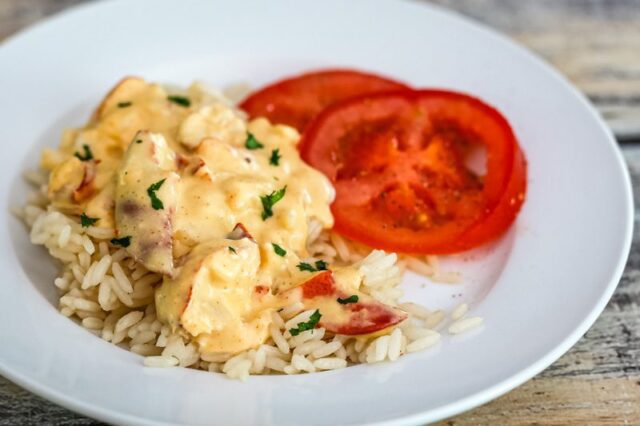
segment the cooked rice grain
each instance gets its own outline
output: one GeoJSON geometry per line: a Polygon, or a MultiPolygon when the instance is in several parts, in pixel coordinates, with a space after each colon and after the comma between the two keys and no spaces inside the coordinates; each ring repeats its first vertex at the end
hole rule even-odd
{"type": "Polygon", "coordinates": [[[148,356],[144,358],[144,365],[148,367],[161,368],[173,367],[178,365],[178,359],[174,357],[170,356],[148,356]]]}
{"type": "Polygon", "coordinates": [[[451,313],[451,317],[454,321],[459,319],[463,317],[467,313],[469,308],[467,304],[465,303],[460,303],[451,313]]]}
{"type": "Polygon", "coordinates": [[[460,319],[449,326],[448,331],[452,334],[459,334],[465,332],[478,327],[483,324],[483,319],[480,317],[470,317],[468,318],[460,319]]]}
{"type": "Polygon", "coordinates": [[[435,345],[439,342],[441,338],[440,334],[431,334],[433,335],[428,335],[424,337],[414,341],[408,344],[406,348],[407,352],[410,353],[419,351],[424,350],[431,347],[435,345]]]}
{"type": "Polygon", "coordinates": [[[318,359],[313,362],[314,367],[319,370],[333,370],[343,368],[347,366],[346,360],[340,358],[334,357],[328,357],[324,358],[318,359]]]}

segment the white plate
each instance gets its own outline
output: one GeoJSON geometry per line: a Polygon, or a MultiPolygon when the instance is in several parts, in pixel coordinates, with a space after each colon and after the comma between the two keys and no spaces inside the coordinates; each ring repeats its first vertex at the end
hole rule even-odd
{"type": "Polygon", "coordinates": [[[446,12],[413,2],[391,1],[220,1],[211,2],[114,1],[78,8],[20,34],[0,47],[0,101],[2,154],[0,172],[1,193],[5,195],[0,214],[9,231],[0,242],[0,319],[0,373],[32,391],[83,414],[116,423],[249,424],[348,424],[365,423],[410,424],[441,419],[486,402],[524,382],[554,361],[581,337],[602,310],[619,280],[630,246],[632,226],[632,197],[626,169],[609,131],[585,99],[559,75],[529,53],[491,31],[446,12]],[[56,268],[42,250],[31,246],[22,226],[7,213],[7,205],[23,202],[27,189],[18,176],[22,168],[35,166],[41,146],[56,146],[62,127],[81,124],[106,90],[124,75],[134,74],[158,81],[186,84],[197,77],[219,86],[244,80],[256,85],[312,67],[352,66],[379,72],[421,86],[452,88],[474,94],[497,106],[511,121],[529,160],[529,188],[526,202],[515,228],[487,253],[454,257],[450,266],[461,269],[466,282],[462,287],[422,285],[426,280],[412,275],[404,282],[410,296],[430,306],[450,307],[462,300],[472,302],[474,313],[487,319],[484,328],[469,335],[446,339],[438,349],[405,357],[398,363],[363,366],[312,375],[250,378],[246,383],[187,369],[143,369],[140,357],[101,341],[56,312],[52,281],[56,268]]]}

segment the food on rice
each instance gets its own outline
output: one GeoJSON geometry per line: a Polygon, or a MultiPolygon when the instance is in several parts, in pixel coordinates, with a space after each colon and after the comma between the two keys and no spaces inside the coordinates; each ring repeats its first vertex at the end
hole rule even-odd
{"type": "MultiPolygon", "coordinates": [[[[223,98],[195,83],[183,92],[172,92],[138,78],[126,78],[110,92],[84,128],[65,131],[59,150],[44,150],[41,163],[44,175],[30,173],[29,178],[41,188],[20,213],[31,229],[31,242],[45,246],[51,255],[62,263],[62,272],[53,284],[60,290],[60,313],[78,320],[81,325],[106,340],[146,357],[143,364],[152,367],[190,366],[244,380],[249,374],[298,373],[337,369],[353,364],[396,360],[402,355],[438,344],[441,335],[434,329],[444,320],[444,313],[408,303],[398,304],[403,292],[397,287],[406,266],[431,274],[439,273],[433,259],[402,258],[350,242],[330,231],[333,221],[329,207],[335,192],[326,177],[301,161],[296,148],[299,136],[295,129],[258,119],[249,122],[223,98]]],[[[464,318],[467,307],[456,309],[450,331],[454,334],[480,325],[478,318],[464,318]]]]}

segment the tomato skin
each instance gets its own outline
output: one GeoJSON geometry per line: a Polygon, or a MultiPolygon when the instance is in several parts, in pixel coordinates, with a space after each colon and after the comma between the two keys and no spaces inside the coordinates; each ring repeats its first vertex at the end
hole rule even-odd
{"type": "Polygon", "coordinates": [[[507,121],[498,111],[479,100],[464,94],[440,90],[405,90],[359,96],[330,106],[308,125],[300,146],[302,158],[329,177],[336,188],[337,197],[332,207],[336,231],[352,239],[376,248],[406,253],[446,254],[467,250],[494,239],[506,231],[514,220],[523,202],[526,189],[526,160],[507,121]],[[487,173],[478,181],[461,166],[459,142],[480,142],[487,150],[487,173]],[[403,219],[427,217],[424,226],[403,219]]]}
{"type": "Polygon", "coordinates": [[[447,246],[442,248],[439,254],[449,254],[464,251],[476,247],[493,240],[502,235],[514,222],[525,200],[527,183],[526,179],[527,173],[527,164],[526,159],[521,149],[518,146],[514,153],[513,166],[510,179],[507,187],[500,200],[499,204],[488,214],[486,218],[464,233],[459,240],[453,242],[447,246]]]}
{"type": "Polygon", "coordinates": [[[249,114],[250,118],[265,117],[274,124],[286,124],[302,132],[308,123],[312,119],[326,107],[336,102],[355,96],[382,91],[406,89],[406,85],[374,74],[346,69],[327,69],[294,76],[271,84],[251,94],[240,103],[240,107],[249,114]]]}

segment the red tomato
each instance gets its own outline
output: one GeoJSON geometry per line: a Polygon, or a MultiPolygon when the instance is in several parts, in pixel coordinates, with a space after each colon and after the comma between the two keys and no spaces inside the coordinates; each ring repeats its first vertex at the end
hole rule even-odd
{"type": "Polygon", "coordinates": [[[404,90],[362,96],[337,103],[323,111],[307,128],[300,147],[303,158],[330,178],[336,189],[336,199],[332,206],[336,231],[350,238],[376,248],[401,252],[442,254],[466,250],[495,238],[503,233],[514,220],[524,199],[526,187],[526,162],[508,122],[499,112],[477,99],[463,94],[437,90],[404,90]],[[486,151],[486,174],[478,175],[466,166],[467,155],[474,146],[483,146],[486,151]]]}
{"type": "Polygon", "coordinates": [[[369,93],[408,88],[404,84],[371,74],[350,70],[324,70],[304,74],[277,82],[253,93],[241,103],[240,107],[248,113],[251,118],[265,117],[275,124],[286,124],[295,128],[302,132],[308,122],[330,104],[355,96],[369,93]]]}

